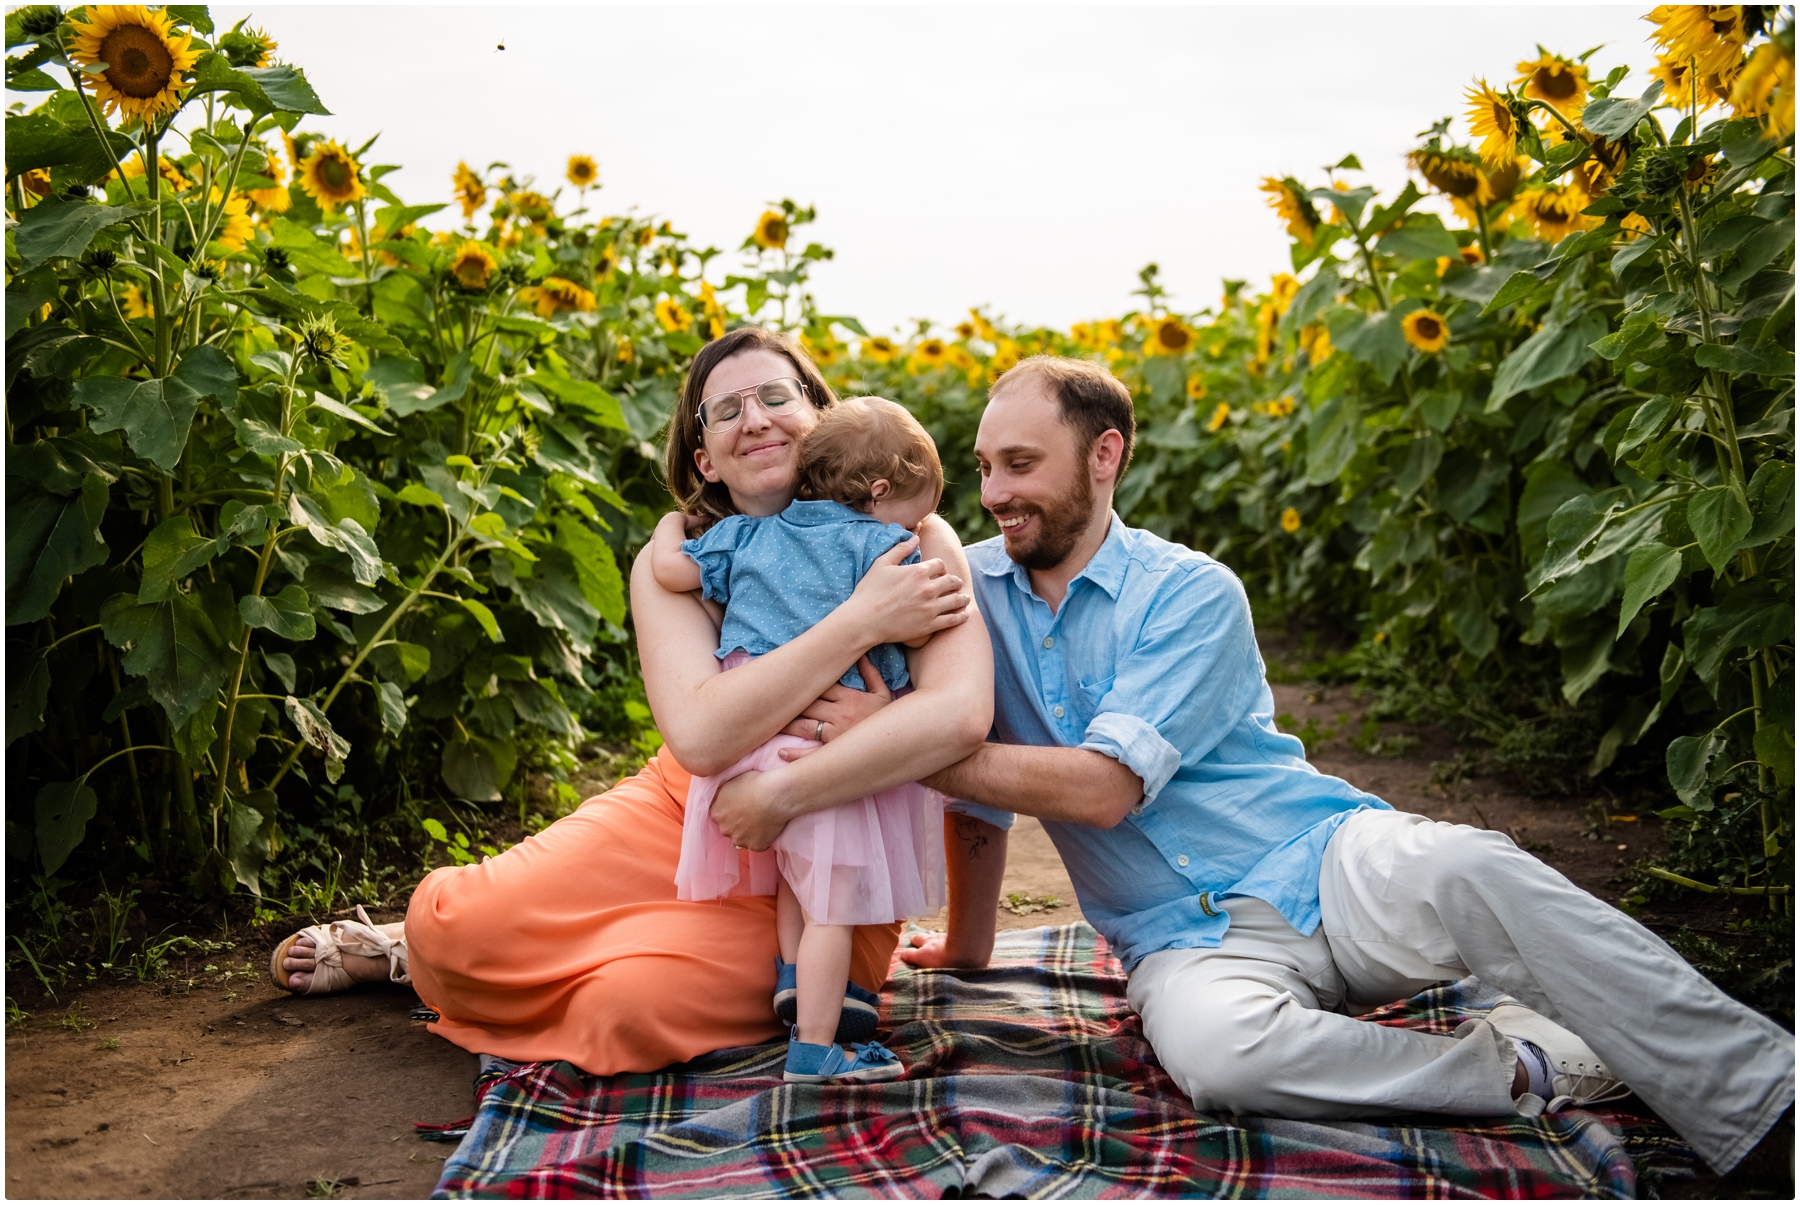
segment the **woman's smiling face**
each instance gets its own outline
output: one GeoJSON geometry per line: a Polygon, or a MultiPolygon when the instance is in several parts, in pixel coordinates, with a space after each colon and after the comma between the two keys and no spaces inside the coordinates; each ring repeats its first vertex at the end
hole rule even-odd
{"type": "MultiPolygon", "coordinates": [[[[793,405],[780,412],[770,412],[753,397],[747,399],[741,415],[733,427],[723,432],[704,431],[703,446],[695,451],[695,465],[706,480],[726,484],[738,509],[746,515],[765,516],[781,512],[792,500],[798,488],[798,444],[819,418],[815,404],[793,405]]],[[[799,375],[784,355],[765,349],[751,349],[727,359],[714,368],[706,380],[703,396],[748,389],[774,379],[799,375]]]]}

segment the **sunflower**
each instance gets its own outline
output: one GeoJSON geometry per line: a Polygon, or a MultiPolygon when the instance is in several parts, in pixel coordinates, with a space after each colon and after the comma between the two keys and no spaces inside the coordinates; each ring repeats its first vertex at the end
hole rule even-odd
{"type": "Polygon", "coordinates": [[[1487,169],[1484,174],[1491,203],[1511,200],[1531,163],[1525,156],[1514,156],[1510,161],[1487,169]]]}
{"type": "Polygon", "coordinates": [[[1197,402],[1202,400],[1207,396],[1208,390],[1204,377],[1196,372],[1188,378],[1186,384],[1186,396],[1191,400],[1197,402]]]}
{"type": "Polygon", "coordinates": [[[252,144],[262,162],[255,173],[264,176],[273,182],[269,188],[252,188],[243,190],[243,194],[261,211],[277,213],[285,212],[291,205],[291,195],[285,186],[286,170],[279,157],[260,144],[252,144]]]}
{"type": "Polygon", "coordinates": [[[963,347],[952,344],[947,347],[945,363],[952,368],[966,373],[973,369],[977,369],[979,365],[975,357],[963,347]]]}
{"type": "Polygon", "coordinates": [[[914,373],[930,371],[943,367],[947,362],[947,345],[942,339],[929,338],[919,342],[914,348],[910,357],[908,367],[914,373]]]}
{"type": "Polygon", "coordinates": [[[1685,63],[1691,60],[1695,72],[1702,78],[1713,74],[1723,81],[1731,81],[1742,63],[1742,50],[1751,35],[1745,25],[1745,6],[1680,5],[1658,5],[1644,18],[1657,26],[1651,38],[1665,48],[1670,59],[1685,63]]]}
{"type": "MultiPolygon", "coordinates": [[[[33,169],[22,174],[19,178],[22,185],[26,191],[37,197],[41,198],[49,196],[53,190],[53,186],[49,173],[42,169],[33,169]]],[[[140,166],[139,175],[142,170],[140,166]]]]}
{"type": "Polygon", "coordinates": [[[631,363],[634,358],[634,351],[632,342],[628,337],[620,336],[618,342],[616,354],[616,360],[621,363],[631,363]]]}
{"type": "Polygon", "coordinates": [[[1223,427],[1230,418],[1231,410],[1228,404],[1220,402],[1214,408],[1206,424],[1206,430],[1210,433],[1216,433],[1223,427]]]}
{"type": "Polygon", "coordinates": [[[1683,108],[1691,105],[1703,112],[1730,99],[1735,81],[1735,76],[1720,77],[1717,73],[1701,73],[1697,76],[1690,76],[1690,60],[1663,53],[1658,56],[1657,62],[1650,72],[1651,78],[1663,80],[1665,87],[1665,96],[1683,108]],[[1690,80],[1698,86],[1691,88],[1690,80]]]}
{"type": "Polygon", "coordinates": [[[594,186],[598,179],[598,167],[596,161],[588,155],[576,154],[569,157],[566,168],[566,177],[571,184],[582,189],[594,186]]]}
{"type": "Polygon", "coordinates": [[[990,381],[996,380],[1002,375],[1018,364],[1023,357],[1022,349],[1017,343],[1009,339],[1001,338],[997,344],[995,353],[988,362],[988,374],[990,381]]]}
{"type": "Polygon", "coordinates": [[[1528,219],[1539,237],[1553,244],[1570,234],[1591,228],[1595,221],[1581,213],[1592,202],[1584,190],[1574,185],[1552,186],[1527,190],[1515,205],[1513,213],[1528,219]]]}
{"type": "Polygon", "coordinates": [[[1173,315],[1150,320],[1144,339],[1144,355],[1181,355],[1192,347],[1194,340],[1194,331],[1173,315]]]}
{"type": "Polygon", "coordinates": [[[789,235],[789,226],[786,218],[782,212],[771,210],[766,212],[759,218],[751,238],[757,246],[770,250],[779,250],[784,248],[789,235]]]}
{"type": "Polygon", "coordinates": [[[1738,117],[1761,116],[1769,136],[1782,141],[1794,133],[1794,57],[1791,47],[1785,49],[1776,41],[1760,45],[1736,77],[1729,99],[1738,117]]]}
{"type": "Polygon", "coordinates": [[[1288,274],[1278,273],[1273,276],[1271,285],[1270,300],[1277,314],[1284,314],[1299,290],[1300,284],[1296,278],[1288,274]]]}
{"type": "Polygon", "coordinates": [[[859,346],[859,355],[866,357],[879,364],[886,364],[892,361],[898,353],[898,349],[891,339],[881,336],[864,339],[859,346]]]}
{"type": "Polygon", "coordinates": [[[803,348],[816,364],[829,365],[837,362],[843,349],[842,345],[837,342],[826,328],[816,342],[808,333],[802,332],[800,342],[803,348]]]}
{"type": "Polygon", "coordinates": [[[533,305],[538,316],[545,317],[564,311],[592,312],[595,308],[595,297],[592,292],[564,278],[549,276],[532,286],[520,289],[517,295],[519,299],[533,305]]]}
{"type": "Polygon", "coordinates": [[[986,317],[976,309],[968,311],[976,333],[982,340],[996,345],[999,341],[998,331],[986,317]]]}
{"type": "Polygon", "coordinates": [[[1650,222],[1642,215],[1634,212],[1626,215],[1620,223],[1620,228],[1628,241],[1633,241],[1646,235],[1654,234],[1654,229],[1650,222]]]}
{"type": "Polygon", "coordinates": [[[462,243],[449,267],[449,271],[461,288],[470,293],[485,291],[498,264],[495,256],[480,243],[470,240],[462,243]]]}
{"type": "Polygon", "coordinates": [[[1282,513],[1279,520],[1281,528],[1285,533],[1292,534],[1298,532],[1302,524],[1302,519],[1296,508],[1288,507],[1282,513]]]}
{"type": "Polygon", "coordinates": [[[453,186],[457,200],[461,206],[465,221],[471,221],[478,210],[487,202],[487,187],[482,178],[470,169],[466,162],[459,161],[453,176],[453,186]]]}
{"type": "Polygon", "coordinates": [[[333,139],[316,145],[300,166],[299,181],[302,189],[314,198],[322,210],[329,212],[337,206],[358,201],[366,195],[366,189],[360,178],[360,169],[355,159],[333,139]]]}
{"type": "MultiPolygon", "coordinates": [[[[254,234],[255,226],[248,214],[250,200],[247,196],[235,192],[223,204],[220,227],[214,237],[220,243],[234,251],[241,251],[249,238],[254,234]]],[[[220,190],[215,187],[211,191],[211,201],[216,204],[221,200],[220,190]]]]}
{"type": "Polygon", "coordinates": [[[1407,314],[1402,320],[1402,332],[1406,341],[1419,350],[1428,354],[1434,354],[1439,351],[1448,343],[1450,335],[1448,325],[1441,316],[1427,309],[1419,309],[1407,314]]]}
{"type": "Polygon", "coordinates": [[[673,297],[666,297],[655,303],[654,314],[666,332],[688,332],[693,324],[693,315],[673,297]]]}
{"type": "Polygon", "coordinates": [[[541,229],[553,214],[553,207],[550,200],[534,190],[522,190],[509,194],[508,200],[513,210],[521,220],[541,229]]]}
{"type": "Polygon", "coordinates": [[[141,5],[92,5],[85,8],[86,21],[73,24],[76,37],[69,51],[82,65],[106,64],[101,74],[76,73],[90,85],[108,113],[147,119],[178,107],[183,74],[192,68],[202,52],[193,46],[190,35],[173,33],[174,20],[166,9],[153,10],[141,5]]]}
{"type": "Polygon", "coordinates": [[[239,68],[252,67],[259,68],[271,65],[274,53],[278,48],[278,42],[261,29],[243,29],[244,22],[240,20],[239,24],[219,38],[218,48],[232,65],[239,68]]]}
{"type": "Polygon", "coordinates": [[[1419,172],[1433,188],[1457,201],[1469,202],[1478,206],[1485,206],[1493,201],[1488,176],[1483,170],[1479,157],[1468,151],[1457,149],[1448,152],[1426,149],[1413,151],[1408,157],[1409,165],[1419,172]]]}
{"type": "Polygon", "coordinates": [[[1492,168],[1509,162],[1516,156],[1520,124],[1507,95],[1495,92],[1483,79],[1467,91],[1468,117],[1472,137],[1482,139],[1479,152],[1484,162],[1492,168]]]}
{"type": "MultiPolygon", "coordinates": [[[[167,184],[173,192],[179,193],[192,187],[192,182],[185,177],[178,166],[165,157],[158,157],[158,176],[167,184]]],[[[133,155],[122,160],[119,170],[112,175],[127,181],[139,178],[145,174],[144,164],[141,156],[133,155]]]]}
{"type": "Polygon", "coordinates": [[[121,301],[123,313],[127,319],[138,319],[154,317],[154,308],[147,300],[141,287],[136,285],[129,285],[125,288],[121,301]]]}
{"type": "Polygon", "coordinates": [[[1517,69],[1520,73],[1516,81],[1524,96],[1545,102],[1570,119],[1577,118],[1585,106],[1589,86],[1586,66],[1547,51],[1540,45],[1538,59],[1518,63],[1517,69]]]}
{"type": "Polygon", "coordinates": [[[1300,346],[1308,356],[1309,364],[1316,367],[1331,355],[1333,350],[1327,329],[1323,324],[1312,324],[1302,328],[1299,337],[1300,346]]]}
{"type": "Polygon", "coordinates": [[[1259,368],[1268,362],[1273,352],[1278,318],[1273,304],[1265,303],[1258,307],[1257,317],[1257,348],[1254,361],[1259,368]]]}
{"type": "Polygon", "coordinates": [[[1269,204],[1286,223],[1288,234],[1309,249],[1313,244],[1316,230],[1321,223],[1317,212],[1298,183],[1290,177],[1276,178],[1264,178],[1259,190],[1270,194],[1269,204]]]}
{"type": "Polygon", "coordinates": [[[973,323],[965,321],[958,324],[955,328],[956,333],[959,339],[966,341],[974,337],[977,332],[973,323]]]}

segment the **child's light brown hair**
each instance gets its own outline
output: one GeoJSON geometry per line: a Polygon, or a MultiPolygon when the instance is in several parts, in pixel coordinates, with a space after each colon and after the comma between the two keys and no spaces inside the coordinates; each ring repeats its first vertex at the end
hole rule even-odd
{"type": "Polygon", "coordinates": [[[842,399],[821,413],[817,424],[805,435],[800,448],[801,496],[817,500],[831,499],[860,510],[871,501],[874,482],[886,478],[893,498],[910,498],[929,489],[934,509],[941,500],[945,479],[936,447],[930,435],[903,406],[877,396],[842,399]]]}

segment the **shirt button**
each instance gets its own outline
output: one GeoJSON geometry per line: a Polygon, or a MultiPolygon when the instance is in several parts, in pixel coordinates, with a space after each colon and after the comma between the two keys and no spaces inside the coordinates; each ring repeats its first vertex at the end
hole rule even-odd
{"type": "Polygon", "coordinates": [[[1054,644],[1054,638],[1047,636],[1042,640],[1042,647],[1047,650],[1053,648],[1054,644]]]}
{"type": "Polygon", "coordinates": [[[1063,718],[1065,714],[1064,706],[1058,705],[1053,708],[1053,714],[1055,718],[1059,719],[1063,718]]]}
{"type": "Polygon", "coordinates": [[[1184,854],[1177,857],[1177,865],[1186,868],[1189,864],[1189,857],[1184,854]]]}
{"type": "Polygon", "coordinates": [[[1135,816],[1142,816],[1145,810],[1143,805],[1139,804],[1131,808],[1131,814],[1135,816]]]}

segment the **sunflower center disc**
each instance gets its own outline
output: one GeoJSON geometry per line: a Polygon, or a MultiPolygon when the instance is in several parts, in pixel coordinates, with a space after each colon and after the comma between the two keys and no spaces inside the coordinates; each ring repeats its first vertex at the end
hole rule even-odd
{"type": "Polygon", "coordinates": [[[115,29],[102,40],[99,57],[109,65],[105,77],[108,83],[124,95],[137,99],[147,99],[155,96],[169,86],[174,63],[171,53],[160,38],[143,26],[125,25],[115,29]]]}
{"type": "Polygon", "coordinates": [[[329,159],[321,164],[320,173],[328,185],[334,190],[343,190],[348,184],[348,174],[343,163],[335,159],[329,159]]]}
{"type": "Polygon", "coordinates": [[[1572,73],[1541,70],[1536,73],[1535,82],[1539,90],[1548,98],[1563,100],[1573,96],[1577,90],[1577,79],[1572,73]]]}

